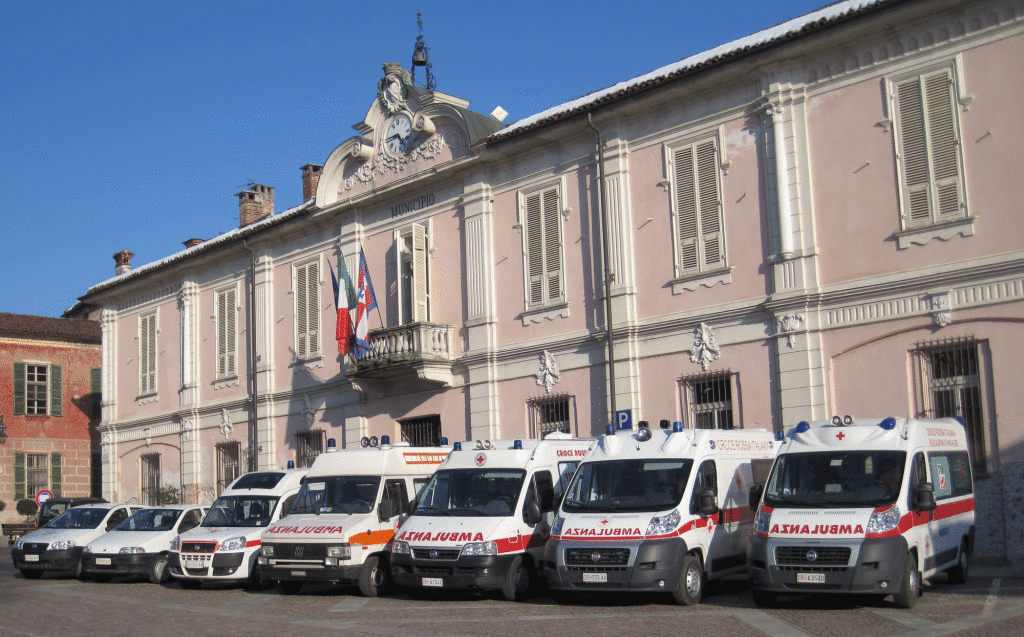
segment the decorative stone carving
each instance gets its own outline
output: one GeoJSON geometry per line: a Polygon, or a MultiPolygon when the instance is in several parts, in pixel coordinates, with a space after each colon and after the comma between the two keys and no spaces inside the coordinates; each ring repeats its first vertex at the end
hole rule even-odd
{"type": "Polygon", "coordinates": [[[145,439],[145,443],[148,448],[152,443],[152,429],[149,427],[144,427],[143,431],[145,439]]]}
{"type": "Polygon", "coordinates": [[[787,314],[778,320],[778,332],[787,335],[787,346],[792,349],[795,345],[796,332],[803,321],[803,315],[798,313],[796,314],[787,314]]]}
{"type": "Polygon", "coordinates": [[[181,441],[185,441],[189,440],[193,422],[191,418],[185,418],[181,420],[179,433],[181,441]]]}
{"type": "Polygon", "coordinates": [[[700,364],[702,371],[706,372],[709,368],[711,363],[719,359],[720,354],[719,347],[715,339],[712,328],[705,323],[701,323],[698,327],[694,329],[694,339],[690,358],[691,362],[700,364]]]}
{"type": "Polygon", "coordinates": [[[383,66],[386,75],[378,82],[378,99],[383,109],[392,114],[407,107],[407,92],[405,85],[410,82],[400,63],[388,63],[383,66]]]}
{"type": "Polygon", "coordinates": [[[222,408],[222,412],[221,416],[222,422],[219,428],[221,433],[226,440],[232,432],[233,428],[228,410],[226,408],[222,408]]]}
{"type": "Polygon", "coordinates": [[[940,327],[944,327],[951,322],[951,296],[949,292],[944,293],[929,295],[929,301],[934,324],[940,327]]]}
{"type": "Polygon", "coordinates": [[[545,387],[546,393],[550,393],[552,386],[560,381],[560,372],[557,363],[553,354],[545,350],[540,355],[540,368],[536,375],[536,385],[545,387]]]}
{"type": "Polygon", "coordinates": [[[377,174],[386,174],[390,172],[399,172],[409,165],[418,161],[434,159],[444,148],[458,148],[465,145],[462,134],[457,130],[450,127],[442,127],[440,131],[433,135],[425,142],[419,145],[406,154],[396,157],[392,156],[385,152],[383,146],[378,148],[376,157],[372,163],[368,162],[359,167],[356,172],[345,180],[339,194],[354,187],[358,184],[365,184],[371,182],[377,174]]]}

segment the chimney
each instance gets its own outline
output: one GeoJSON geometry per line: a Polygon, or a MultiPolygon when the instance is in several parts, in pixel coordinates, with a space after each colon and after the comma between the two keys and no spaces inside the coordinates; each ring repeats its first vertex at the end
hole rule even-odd
{"type": "Polygon", "coordinates": [[[191,238],[191,239],[184,241],[183,244],[188,249],[200,244],[204,242],[204,239],[196,238],[191,238]]]}
{"type": "Polygon", "coordinates": [[[240,227],[244,227],[274,214],[274,191],[273,187],[257,184],[252,184],[249,190],[236,193],[239,198],[239,213],[240,227]]]}
{"type": "Polygon", "coordinates": [[[308,164],[300,168],[302,172],[303,202],[308,201],[315,196],[320,176],[322,172],[323,166],[314,164],[308,164]]]}
{"type": "Polygon", "coordinates": [[[123,250],[114,254],[113,257],[115,261],[115,277],[129,272],[131,269],[131,260],[134,255],[133,253],[127,250],[123,250]]]}

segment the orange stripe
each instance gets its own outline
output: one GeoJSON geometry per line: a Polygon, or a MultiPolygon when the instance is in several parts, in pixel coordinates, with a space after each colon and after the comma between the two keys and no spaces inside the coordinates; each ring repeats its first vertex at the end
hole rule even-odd
{"type": "Polygon", "coordinates": [[[376,545],[385,544],[393,538],[396,533],[392,530],[382,530],[369,532],[353,535],[350,539],[351,545],[376,545]]]}

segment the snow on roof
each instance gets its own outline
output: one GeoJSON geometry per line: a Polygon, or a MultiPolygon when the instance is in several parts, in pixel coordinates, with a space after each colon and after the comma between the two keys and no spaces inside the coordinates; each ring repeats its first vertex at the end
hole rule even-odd
{"type": "Polygon", "coordinates": [[[496,141],[593,106],[599,103],[663,81],[718,60],[780,41],[804,31],[860,12],[866,9],[886,4],[893,0],[848,0],[832,4],[772,27],[684,59],[641,76],[625,81],[551,108],[518,121],[490,136],[487,141],[496,141]]]}

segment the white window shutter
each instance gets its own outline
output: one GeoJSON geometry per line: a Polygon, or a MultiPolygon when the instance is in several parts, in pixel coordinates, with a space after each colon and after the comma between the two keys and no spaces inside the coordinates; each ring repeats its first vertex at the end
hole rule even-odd
{"type": "Polygon", "coordinates": [[[227,300],[226,304],[228,309],[226,331],[227,335],[226,348],[226,373],[232,375],[236,373],[237,369],[236,363],[237,359],[237,342],[236,319],[236,291],[232,289],[227,292],[227,300]]]}
{"type": "Polygon", "coordinates": [[[320,341],[319,332],[319,279],[318,262],[312,262],[307,267],[308,271],[306,276],[307,290],[307,314],[306,318],[307,334],[307,355],[317,355],[320,350],[319,345],[320,341]]]}
{"type": "Polygon", "coordinates": [[[155,391],[156,356],[156,315],[149,315],[141,318],[140,323],[140,394],[147,394],[155,391]]]}
{"type": "Polygon", "coordinates": [[[428,292],[429,288],[427,279],[428,275],[426,240],[426,228],[419,224],[413,224],[412,233],[413,291],[414,296],[413,303],[413,321],[418,322],[424,322],[429,320],[428,311],[428,292]]]}
{"type": "Polygon", "coordinates": [[[537,193],[526,196],[526,235],[528,287],[527,295],[529,307],[541,306],[544,301],[544,268],[541,194],[537,193]]]}
{"type": "Polygon", "coordinates": [[[691,146],[676,150],[673,154],[673,170],[678,258],[677,269],[677,276],[697,270],[699,266],[698,255],[698,216],[693,150],[691,146]]]}
{"type": "Polygon", "coordinates": [[[297,267],[295,272],[296,324],[296,355],[300,358],[308,357],[308,329],[307,325],[308,305],[308,295],[307,280],[308,270],[306,266],[297,267]]]}
{"type": "Polygon", "coordinates": [[[217,296],[217,377],[224,377],[226,374],[226,367],[227,349],[226,344],[227,336],[226,317],[227,311],[226,304],[226,292],[220,292],[217,296]]]}
{"type": "Polygon", "coordinates": [[[924,103],[919,79],[915,79],[899,84],[896,89],[900,126],[900,153],[903,164],[905,194],[907,209],[906,213],[908,225],[915,226],[928,223],[930,219],[930,181],[927,146],[927,132],[924,114],[924,103]]]}
{"type": "Polygon", "coordinates": [[[562,300],[563,295],[562,289],[561,252],[560,211],[559,199],[557,187],[542,192],[544,224],[543,230],[544,240],[544,269],[546,301],[549,303],[562,300]]]}
{"type": "Polygon", "coordinates": [[[700,214],[700,229],[703,257],[702,270],[712,270],[724,266],[724,250],[721,217],[721,204],[719,195],[718,154],[714,139],[696,145],[698,199],[700,214]]]}
{"type": "Polygon", "coordinates": [[[955,126],[954,99],[952,78],[946,71],[924,77],[924,87],[927,110],[929,139],[935,184],[935,206],[937,215],[940,219],[944,217],[959,215],[961,211],[960,181],[956,129],[955,126]]]}

